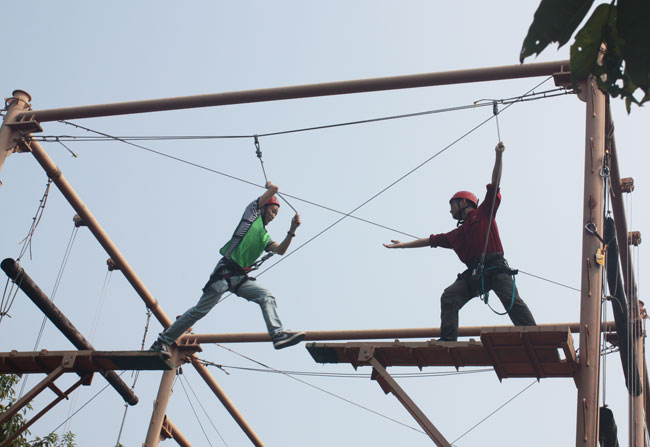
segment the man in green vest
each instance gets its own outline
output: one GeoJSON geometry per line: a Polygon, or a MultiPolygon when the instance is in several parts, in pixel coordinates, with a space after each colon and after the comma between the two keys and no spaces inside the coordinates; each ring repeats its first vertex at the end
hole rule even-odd
{"type": "Polygon", "coordinates": [[[229,291],[259,305],[275,349],[281,349],[297,344],[305,338],[305,332],[288,332],[284,330],[278,315],[275,299],[271,292],[257,284],[256,280],[247,275],[259,256],[265,251],[283,255],[287,250],[298,226],[302,223],[297,213],[291,221],[290,228],[284,240],[279,243],[272,241],[266,230],[266,225],[276,217],[279,211],[280,204],[275,195],[279,187],[267,181],[265,192],[247,206],[239,224],[229,241],[221,248],[220,253],[223,257],[217,264],[203,289],[203,293],[196,305],[188,310],[174,322],[171,326],[161,333],[149,350],[168,352],[168,347],[197,321],[203,317],[218,303],[225,292],[229,291]]]}

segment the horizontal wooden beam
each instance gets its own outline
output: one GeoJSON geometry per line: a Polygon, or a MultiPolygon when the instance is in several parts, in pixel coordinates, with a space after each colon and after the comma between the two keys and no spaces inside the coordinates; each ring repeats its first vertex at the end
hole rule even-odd
{"type": "MultiPolygon", "coordinates": [[[[342,330],[318,331],[306,331],[305,341],[352,340],[427,338],[440,337],[440,328],[406,328],[384,329],[342,330]]],[[[182,336],[178,342],[183,344],[204,343],[235,343],[270,342],[270,336],[265,333],[234,333],[212,334],[191,334],[182,336]]],[[[469,327],[460,327],[458,335],[464,337],[480,336],[482,331],[489,330],[512,328],[514,326],[471,326],[469,327]]],[[[545,328],[567,328],[573,333],[579,333],[579,323],[557,323],[553,324],[540,324],[536,327],[545,328]]],[[[611,321],[603,323],[602,328],[603,332],[615,331],[615,323],[611,321]]]]}
{"type": "Polygon", "coordinates": [[[229,92],[106,104],[31,111],[19,113],[16,117],[16,121],[27,121],[31,120],[40,122],[76,119],[152,112],[271,101],[316,97],[391,90],[468,83],[492,81],[531,77],[548,76],[561,72],[569,72],[569,60],[551,62],[524,64],[417,74],[302,85],[229,92]]]}

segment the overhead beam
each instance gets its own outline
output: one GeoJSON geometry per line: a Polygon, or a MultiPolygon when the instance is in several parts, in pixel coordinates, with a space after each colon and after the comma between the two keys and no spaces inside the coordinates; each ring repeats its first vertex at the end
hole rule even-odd
{"type": "MultiPolygon", "coordinates": [[[[440,336],[440,328],[397,328],[393,329],[338,330],[322,331],[305,331],[305,341],[359,340],[423,338],[432,338],[440,336]]],[[[183,336],[176,342],[180,344],[203,343],[236,343],[269,342],[270,338],[268,333],[233,333],[211,334],[191,334],[183,336]]],[[[458,335],[462,337],[480,336],[482,330],[495,330],[513,328],[513,326],[474,326],[472,327],[460,327],[458,335]]],[[[558,323],[556,324],[537,324],[538,328],[568,328],[573,333],[579,333],[579,323],[558,323]]],[[[602,324],[602,332],[615,331],[615,324],[612,320],[602,324]]]]}
{"type": "Polygon", "coordinates": [[[548,76],[569,70],[569,60],[549,62],[490,67],[418,74],[302,85],[218,93],[158,99],[40,110],[19,113],[15,120],[32,120],[40,122],[132,114],[195,108],[294,99],[337,95],[381,91],[458,84],[544,76],[548,76]]]}

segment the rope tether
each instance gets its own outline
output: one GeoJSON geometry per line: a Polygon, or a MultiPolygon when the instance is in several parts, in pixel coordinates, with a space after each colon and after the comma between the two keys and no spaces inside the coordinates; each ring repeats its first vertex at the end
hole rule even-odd
{"type": "MultiPolygon", "coordinates": [[[[498,179],[496,185],[494,185],[494,192],[492,199],[487,231],[483,250],[480,259],[480,261],[475,274],[480,275],[481,283],[481,293],[480,297],[496,315],[504,315],[509,313],[513,306],[516,290],[516,280],[515,275],[512,275],[513,281],[513,291],[511,301],[509,306],[504,313],[498,312],[491,307],[488,301],[489,297],[489,291],[485,292],[484,282],[485,270],[484,265],[491,228],[494,215],[494,210],[500,179],[498,179]]],[[[495,99],[493,102],[493,114],[495,119],[499,144],[501,142],[500,131],[498,119],[499,110],[498,109],[498,103],[495,99]]]]}
{"type": "MultiPolygon", "coordinates": [[[[264,163],[262,157],[262,153],[259,141],[258,135],[254,135],[254,143],[256,150],[256,154],[260,162],[264,177],[266,182],[268,182],[268,178],[264,167],[264,163]]],[[[281,199],[297,214],[298,214],[297,210],[279,193],[275,194],[281,199]]]]}

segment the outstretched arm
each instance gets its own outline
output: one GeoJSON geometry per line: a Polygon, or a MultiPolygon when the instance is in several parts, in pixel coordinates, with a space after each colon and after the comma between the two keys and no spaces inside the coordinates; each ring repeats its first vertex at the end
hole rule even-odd
{"type": "Polygon", "coordinates": [[[430,240],[427,236],[427,238],[422,238],[418,239],[408,242],[401,242],[397,240],[391,240],[391,243],[384,243],[383,245],[387,248],[409,248],[428,247],[430,244],[430,240]]]}
{"type": "Polygon", "coordinates": [[[266,191],[258,198],[258,207],[261,208],[265,205],[272,196],[276,194],[279,190],[278,186],[277,186],[273,184],[269,181],[267,181],[265,187],[266,187],[266,191]]]}
{"type": "Polygon", "coordinates": [[[293,237],[295,237],[295,232],[297,228],[301,224],[301,220],[299,214],[295,214],[291,222],[289,231],[283,241],[279,244],[274,242],[266,250],[274,252],[280,255],[284,255],[289,247],[290,244],[293,237]]]}
{"type": "Polygon", "coordinates": [[[495,148],[496,155],[495,162],[492,175],[491,184],[495,186],[499,186],[501,177],[502,169],[502,155],[505,149],[503,142],[499,142],[495,148]]]}

